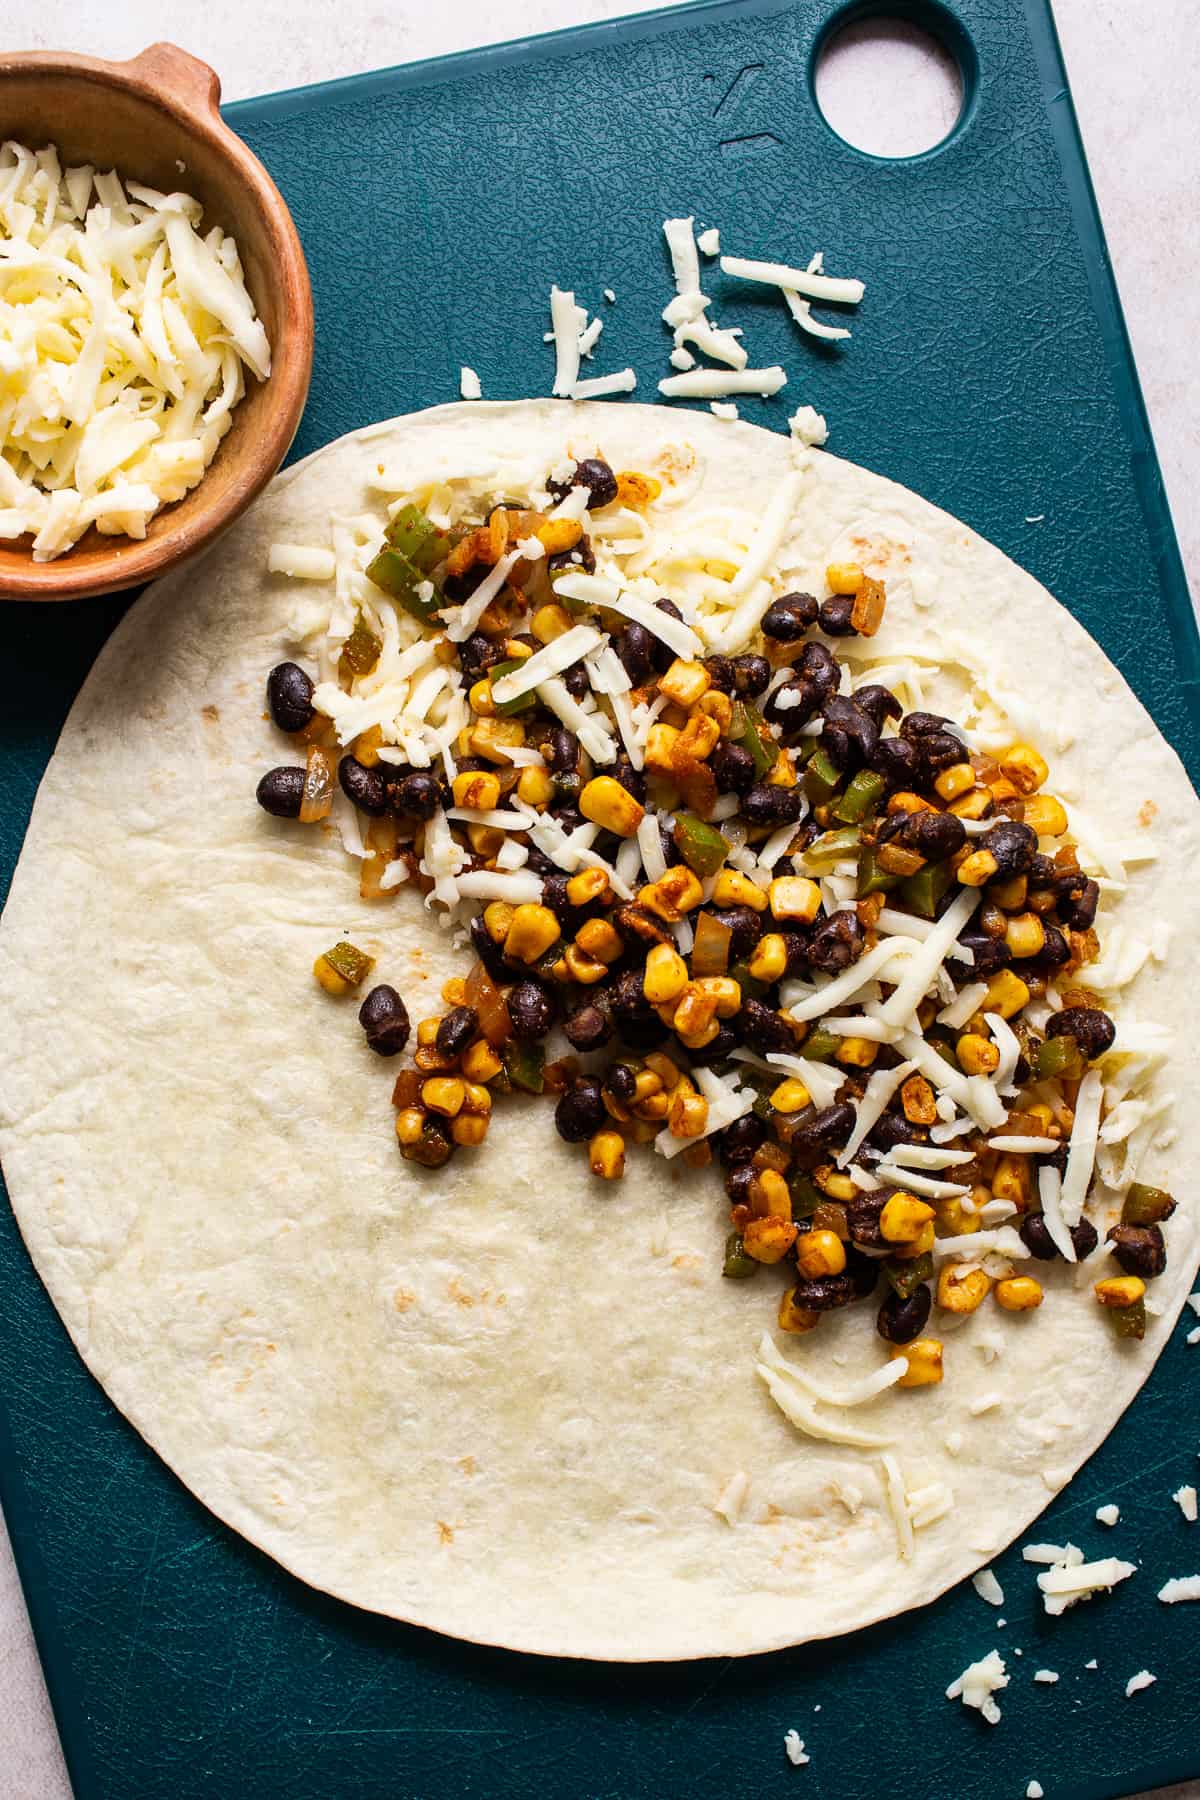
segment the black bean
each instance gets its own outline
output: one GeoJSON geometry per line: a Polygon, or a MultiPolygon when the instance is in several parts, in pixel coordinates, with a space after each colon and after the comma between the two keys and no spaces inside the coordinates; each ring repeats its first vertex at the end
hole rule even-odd
{"type": "Polygon", "coordinates": [[[515,1038],[523,1042],[536,1042],[545,1037],[553,1025],[557,1011],[556,1003],[548,988],[531,977],[517,983],[508,993],[507,1004],[515,1038]]]}
{"type": "Polygon", "coordinates": [[[274,667],[270,672],[267,683],[267,698],[270,715],[277,727],[287,733],[299,732],[310,724],[314,716],[313,698],[314,686],[307,674],[294,662],[286,661],[274,667]]]}
{"type": "Polygon", "coordinates": [[[587,505],[589,511],[609,505],[617,498],[618,490],[617,479],[610,465],[601,458],[588,458],[578,462],[571,478],[571,488],[585,486],[589,493],[587,505]]]}
{"type": "Polygon", "coordinates": [[[869,684],[855,690],[853,696],[855,703],[872,718],[877,728],[880,732],[886,719],[899,719],[902,715],[901,703],[891,691],[879,684],[869,684]]]}
{"type": "Polygon", "coordinates": [[[820,609],[814,596],[804,593],[792,593],[783,596],[771,603],[761,621],[761,631],[765,637],[780,643],[791,643],[800,640],[811,626],[816,623],[820,609]]]}
{"type": "Polygon", "coordinates": [[[957,853],[966,842],[966,833],[961,820],[953,813],[934,811],[919,811],[901,816],[900,828],[896,836],[903,847],[920,854],[930,861],[940,861],[957,853]]]}
{"type": "Polygon", "coordinates": [[[879,1310],[877,1321],[877,1332],[887,1341],[899,1344],[908,1343],[919,1337],[928,1320],[932,1304],[932,1293],[927,1285],[920,1283],[906,1300],[893,1290],[886,1297],[879,1310]]]}
{"type": "Polygon", "coordinates": [[[616,651],[632,683],[637,687],[646,682],[654,670],[656,640],[651,632],[639,622],[629,622],[615,639],[616,651]]]}
{"type": "Polygon", "coordinates": [[[902,737],[911,740],[943,734],[951,722],[943,716],[921,711],[914,711],[905,715],[899,729],[902,737]]]}
{"type": "Polygon", "coordinates": [[[494,980],[501,982],[510,981],[512,977],[507,965],[502,946],[493,940],[484,923],[482,915],[477,915],[472,919],[469,930],[473,948],[477,957],[494,980]]]}
{"type": "Polygon", "coordinates": [[[646,780],[644,772],[635,768],[626,752],[621,751],[604,772],[608,773],[639,802],[644,802],[646,795],[646,780]]]}
{"type": "Polygon", "coordinates": [[[803,790],[797,785],[785,787],[763,783],[756,783],[742,796],[741,811],[747,822],[760,825],[782,825],[798,821],[804,802],[803,790]]]}
{"type": "Polygon", "coordinates": [[[846,1258],[846,1274],[850,1276],[853,1283],[855,1299],[863,1299],[872,1295],[877,1287],[880,1271],[878,1261],[866,1255],[851,1242],[844,1247],[846,1258]]]}
{"type": "Polygon", "coordinates": [[[1088,1007],[1068,1007],[1052,1015],[1047,1024],[1046,1031],[1049,1038],[1068,1035],[1074,1039],[1087,1060],[1094,1060],[1107,1052],[1115,1042],[1116,1029],[1113,1020],[1100,1009],[1088,1007]]]}
{"type": "Polygon", "coordinates": [[[608,1118],[599,1081],[591,1077],[584,1077],[560,1097],[555,1110],[555,1125],[560,1136],[568,1142],[580,1142],[590,1137],[604,1126],[608,1118]]]}
{"type": "Polygon", "coordinates": [[[590,678],[585,664],[581,661],[573,664],[563,671],[561,678],[569,694],[577,701],[582,700],[590,692],[590,678]]]}
{"type": "Polygon", "coordinates": [[[846,1102],[837,1102],[810,1115],[801,1115],[801,1120],[792,1135],[793,1150],[815,1151],[844,1146],[854,1128],[856,1116],[853,1106],[846,1102]]]}
{"type": "Polygon", "coordinates": [[[852,1243],[865,1248],[882,1248],[885,1243],[880,1226],[880,1217],[887,1197],[886,1193],[856,1193],[854,1197],[844,1204],[852,1243]]]}
{"type": "Polygon", "coordinates": [[[877,1121],[868,1136],[868,1143],[886,1152],[899,1145],[921,1144],[927,1141],[927,1132],[922,1128],[912,1123],[901,1113],[885,1112],[877,1121]]]}
{"type": "Polygon", "coordinates": [[[820,627],[828,636],[843,637],[857,635],[857,629],[852,622],[852,614],[855,602],[854,595],[832,595],[821,603],[819,611],[820,627]]]}
{"type": "Polygon", "coordinates": [[[1077,1224],[1069,1228],[1069,1233],[1076,1256],[1077,1261],[1081,1261],[1097,1248],[1098,1234],[1094,1225],[1088,1219],[1081,1219],[1077,1224]]]}
{"type": "Polygon", "coordinates": [[[481,678],[494,666],[507,658],[503,644],[477,631],[458,646],[459,659],[464,678],[469,686],[481,678]]]}
{"type": "Polygon", "coordinates": [[[636,1099],[637,1093],[636,1071],[628,1063],[616,1062],[609,1069],[604,1084],[607,1091],[618,1104],[627,1105],[636,1099]]]}
{"type": "Polygon", "coordinates": [[[807,935],[794,926],[779,933],[784,942],[786,957],[785,974],[790,977],[797,977],[803,974],[809,967],[807,935]]]}
{"type": "Polygon", "coordinates": [[[879,728],[871,717],[853,698],[834,695],[826,702],[824,708],[824,727],[821,738],[822,745],[838,769],[849,771],[856,770],[871,759],[879,740],[879,728]]]}
{"type": "Polygon", "coordinates": [[[695,1066],[709,1066],[730,1058],[735,1050],[739,1047],[737,1035],[726,1022],[719,1022],[716,1036],[707,1044],[699,1048],[690,1048],[687,1053],[695,1066]]]}
{"type": "Polygon", "coordinates": [[[962,740],[951,732],[930,734],[916,741],[922,769],[930,782],[942,771],[967,759],[967,749],[962,740]]]}
{"type": "Polygon", "coordinates": [[[1070,960],[1071,950],[1067,937],[1058,927],[1043,920],[1045,935],[1043,945],[1037,956],[1023,962],[1023,968],[1035,974],[1050,973],[1070,960]]]}
{"type": "Polygon", "coordinates": [[[612,1004],[614,1021],[622,1038],[633,1048],[648,1048],[663,1041],[668,1031],[644,996],[643,977],[640,970],[628,970],[619,975],[612,989],[612,1004]]]}
{"type": "Polygon", "coordinates": [[[965,929],[959,933],[958,942],[973,952],[973,962],[969,964],[958,958],[949,958],[945,966],[953,979],[960,984],[973,983],[998,972],[1012,961],[1011,954],[1004,940],[993,938],[983,931],[965,929]]]}
{"type": "Polygon", "coordinates": [[[733,663],[729,657],[719,654],[715,654],[703,658],[703,666],[708,674],[712,687],[718,691],[729,695],[733,694],[735,687],[735,671],[733,663]]]}
{"type": "Polygon", "coordinates": [[[747,750],[727,739],[721,739],[709,759],[709,764],[720,792],[732,792],[743,794],[755,783],[757,771],[754,759],[747,750]]]}
{"type": "MultiPolygon", "coordinates": [[[[1020,1235],[1033,1256],[1044,1261],[1052,1260],[1058,1256],[1059,1252],[1041,1214],[1030,1214],[1024,1218],[1019,1228],[1020,1235]]],[[[1069,1234],[1078,1260],[1082,1260],[1096,1248],[1099,1236],[1090,1221],[1083,1219],[1070,1229],[1069,1234]]]]}
{"type": "Polygon", "coordinates": [[[856,912],[848,909],[840,909],[818,925],[811,935],[808,945],[808,959],[811,966],[824,972],[835,974],[845,970],[860,957],[865,947],[865,932],[856,912]]]}
{"type": "Polygon", "coordinates": [[[880,738],[870,763],[872,770],[882,775],[893,790],[911,789],[921,778],[922,766],[920,755],[914,743],[902,737],[880,738]]]}
{"type": "Polygon", "coordinates": [[[410,1034],[410,1020],[405,1004],[394,988],[384,983],[369,990],[358,1011],[359,1021],[364,1030],[368,1047],[378,1055],[388,1057],[401,1053],[406,1047],[410,1034]]]}
{"type": "Polygon", "coordinates": [[[594,1003],[588,1003],[569,1015],[563,1022],[563,1031],[573,1048],[584,1053],[601,1048],[613,1035],[612,1022],[604,1008],[594,1003]]]}
{"type": "Polygon", "coordinates": [[[749,1191],[756,1177],[752,1164],[747,1161],[740,1161],[727,1168],[724,1177],[724,1184],[727,1195],[732,1205],[749,1204],[749,1191]]]}
{"type": "Polygon", "coordinates": [[[748,959],[761,939],[764,928],[761,915],[750,906],[736,905],[726,908],[710,908],[712,917],[731,931],[730,958],[733,963],[748,959]]]}
{"type": "Polygon", "coordinates": [[[762,1055],[792,1051],[795,1047],[795,1038],[789,1021],[781,1014],[757,999],[747,997],[733,1020],[733,1029],[744,1045],[762,1055]]]}
{"type": "Polygon", "coordinates": [[[571,927],[571,936],[578,917],[577,909],[573,908],[567,894],[568,876],[556,869],[543,879],[541,901],[553,913],[563,927],[571,927]]]}
{"type": "Polygon", "coordinates": [[[620,906],[610,915],[610,920],[630,948],[640,948],[644,955],[655,944],[674,943],[674,939],[668,927],[647,909],[635,903],[631,902],[620,906]]]}
{"type": "MultiPolygon", "coordinates": [[[[654,638],[653,655],[654,666],[658,673],[664,673],[676,659],[676,653],[660,639],[654,638]]],[[[655,609],[682,623],[683,616],[676,604],[664,597],[655,602],[655,609]]]]}
{"type": "Polygon", "coordinates": [[[347,797],[356,807],[372,816],[381,816],[388,810],[389,800],[387,784],[383,772],[377,768],[368,768],[351,755],[341,757],[338,769],[339,784],[347,797]]]}
{"type": "Polygon", "coordinates": [[[1037,834],[1028,826],[1016,820],[1001,819],[981,835],[976,846],[989,851],[997,863],[997,874],[1001,880],[1027,873],[1034,854],[1037,850],[1037,834]]]}
{"type": "Polygon", "coordinates": [[[1114,1246],[1115,1259],[1125,1273],[1148,1279],[1161,1275],[1166,1266],[1166,1250],[1162,1231],[1158,1225],[1140,1226],[1118,1224],[1109,1230],[1107,1238],[1114,1246]]]}
{"type": "Polygon", "coordinates": [[[771,666],[765,657],[753,654],[744,654],[733,659],[735,694],[743,700],[754,700],[766,689],[771,679],[771,666]]]}
{"type": "Polygon", "coordinates": [[[822,702],[823,695],[815,685],[799,677],[793,677],[774,689],[764,704],[763,713],[768,722],[779,727],[786,743],[795,742],[802,734],[802,728],[812,717],[822,702]]]}
{"type": "Polygon", "coordinates": [[[848,1271],[840,1274],[797,1280],[794,1290],[795,1305],[809,1310],[820,1311],[835,1309],[851,1303],[856,1297],[855,1279],[848,1271]]]}
{"type": "Polygon", "coordinates": [[[270,770],[261,778],[256,790],[256,798],[259,805],[274,817],[293,818],[299,816],[304,790],[306,772],[303,766],[281,766],[270,770]]]}
{"type": "Polygon", "coordinates": [[[551,875],[557,871],[557,866],[552,859],[535,846],[531,844],[525,866],[530,872],[543,876],[551,875]]]}
{"type": "Polygon", "coordinates": [[[1058,915],[1069,930],[1087,931],[1094,923],[1100,895],[1098,883],[1093,879],[1086,879],[1081,876],[1071,878],[1061,886],[1056,885],[1058,915]]]}
{"type": "Polygon", "coordinates": [[[418,770],[407,776],[395,789],[396,802],[404,813],[424,820],[432,818],[442,804],[443,798],[440,782],[431,772],[418,770]]]}
{"type": "Polygon", "coordinates": [[[840,665],[827,646],[817,641],[806,643],[796,664],[797,675],[817,690],[824,701],[837,693],[841,677],[840,665]]]}
{"type": "Polygon", "coordinates": [[[766,1139],[767,1126],[752,1113],[748,1113],[733,1122],[719,1134],[717,1147],[720,1160],[728,1166],[749,1160],[766,1139]]]}
{"type": "Polygon", "coordinates": [[[551,576],[560,572],[581,572],[594,575],[596,567],[596,557],[589,537],[585,533],[571,549],[555,553],[547,559],[547,569],[551,576]]]}
{"type": "Polygon", "coordinates": [[[547,762],[551,770],[561,774],[577,770],[579,759],[579,742],[577,736],[566,727],[558,726],[551,732],[545,752],[547,762]]]}
{"type": "Polygon", "coordinates": [[[449,1062],[456,1061],[479,1033],[479,1015],[473,1007],[461,1005],[454,1008],[440,1020],[435,1041],[435,1048],[439,1057],[449,1062]]]}

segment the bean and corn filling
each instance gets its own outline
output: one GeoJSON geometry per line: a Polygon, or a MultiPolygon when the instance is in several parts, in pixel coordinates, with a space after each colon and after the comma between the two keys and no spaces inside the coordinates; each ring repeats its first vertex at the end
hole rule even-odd
{"type": "MultiPolygon", "coordinates": [[[[303,668],[282,662],[267,680],[270,717],[306,750],[304,765],[270,769],[256,795],[268,813],[310,824],[328,818],[338,787],[363,821],[362,897],[381,900],[404,880],[443,900],[447,875],[475,960],[442,990],[444,1011],[416,1023],[414,1054],[393,1085],[401,1156],[430,1169],[484,1143],[499,1096],[546,1095],[558,1131],[602,1182],[621,1180],[638,1148],[721,1173],[730,1208],[722,1273],[735,1281],[777,1270],[779,1328],[808,1334],[830,1309],[869,1303],[880,1335],[907,1359],[904,1388],[943,1379],[937,1319],[993,1305],[1014,1314],[1042,1306],[1043,1285],[1020,1264],[1102,1257],[1096,1225],[1086,1217],[1095,1135],[1107,1112],[1099,1065],[1114,1051],[1115,1025],[1086,978],[1099,953],[1097,881],[1084,872],[1044,756],[1026,741],[985,754],[948,718],[904,707],[886,684],[853,682],[835,647],[880,630],[886,589],[854,563],[830,564],[824,597],[792,591],[773,598],[738,654],[711,653],[671,599],[626,606],[596,581],[588,519],[610,507],[652,508],[659,483],[591,457],[549,490],[560,506],[541,511],[499,500],[446,530],[412,504],[398,510],[366,575],[434,636],[435,661],[466,699],[464,720],[440,767],[410,765],[370,727],[343,750],[303,668]]],[[[1093,1290],[1120,1338],[1144,1335],[1146,1284],[1164,1270],[1169,1193],[1134,1182],[1105,1241],[1120,1274],[1102,1273],[1093,1290]]],[[[372,959],[343,941],[316,960],[315,977],[334,996],[358,995],[366,1044],[383,1058],[403,1055],[414,1035],[404,1001],[390,985],[369,986],[372,959]]],[[[341,685],[373,670],[383,643],[361,616],[340,652],[341,685]]]]}

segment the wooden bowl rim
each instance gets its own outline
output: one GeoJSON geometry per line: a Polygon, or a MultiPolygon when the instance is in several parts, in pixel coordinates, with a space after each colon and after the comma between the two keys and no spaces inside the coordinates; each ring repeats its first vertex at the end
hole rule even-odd
{"type": "MultiPolygon", "coordinates": [[[[192,516],[146,540],[113,539],[113,547],[72,568],[70,551],[48,564],[29,562],[17,571],[0,562],[0,600],[56,601],[94,596],[140,585],[206,547],[251,503],[278,470],[299,426],[310,384],[314,329],[311,290],[303,249],[287,205],[263,164],[219,115],[220,79],[211,66],[165,40],[125,62],[115,62],[67,52],[0,53],[0,93],[5,75],[65,74],[134,94],[172,119],[229,165],[258,208],[267,228],[280,313],[266,390],[271,397],[261,431],[242,450],[235,477],[209,507],[198,506],[192,516]]],[[[186,498],[203,493],[203,478],[186,498]]],[[[170,506],[160,516],[170,520],[170,506]]]]}

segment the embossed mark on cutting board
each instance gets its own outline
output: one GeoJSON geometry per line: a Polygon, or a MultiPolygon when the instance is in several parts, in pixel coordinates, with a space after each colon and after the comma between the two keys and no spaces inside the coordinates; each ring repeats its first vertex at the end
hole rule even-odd
{"type": "MultiPolygon", "coordinates": [[[[748,93],[765,69],[763,62],[754,62],[743,66],[723,90],[712,112],[713,119],[731,123],[734,114],[740,110],[748,93]]],[[[768,151],[780,145],[781,139],[772,132],[764,130],[740,134],[718,139],[718,149],[722,155],[736,157],[768,151]]],[[[719,78],[714,74],[706,74],[703,79],[711,94],[719,91],[719,78]]]]}

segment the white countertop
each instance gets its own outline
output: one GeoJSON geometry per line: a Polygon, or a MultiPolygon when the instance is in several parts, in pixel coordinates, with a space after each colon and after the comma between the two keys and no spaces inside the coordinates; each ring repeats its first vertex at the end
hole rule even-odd
{"type": "MultiPolygon", "coordinates": [[[[1198,164],[1194,96],[1200,89],[1200,41],[1190,0],[1055,0],[1055,11],[1089,161],[1193,595],[1200,597],[1200,415],[1195,399],[1200,321],[1200,242],[1195,229],[1198,164]]],[[[11,8],[0,27],[0,49],[69,49],[109,57],[128,57],[158,38],[175,40],[219,69],[227,100],[299,85],[509,38],[638,11],[634,0],[527,0],[509,12],[476,0],[435,8],[414,0],[340,0],[333,10],[326,0],[209,0],[201,9],[180,0],[125,0],[117,10],[92,0],[39,0],[18,23],[11,8]]],[[[5,1800],[64,1800],[69,1790],[7,1541],[0,1533],[0,1781],[5,1800]]],[[[881,93],[889,86],[889,46],[883,45],[876,79],[881,93]]],[[[1200,1782],[1168,1791],[1175,1800],[1200,1800],[1200,1782]]]]}

